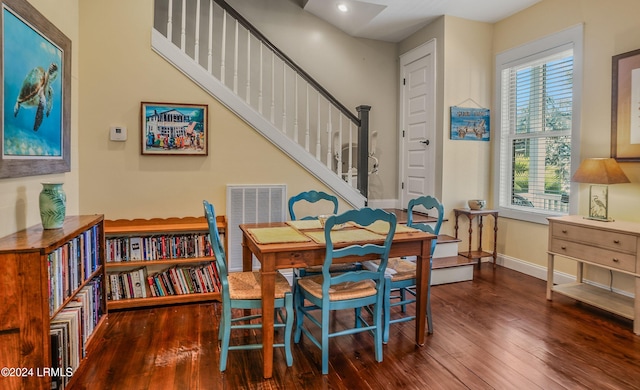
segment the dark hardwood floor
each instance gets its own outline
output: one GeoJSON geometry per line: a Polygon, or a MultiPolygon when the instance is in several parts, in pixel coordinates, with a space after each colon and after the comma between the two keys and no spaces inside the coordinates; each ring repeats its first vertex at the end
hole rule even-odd
{"type": "MultiPolygon", "coordinates": [[[[545,300],[545,282],[502,267],[494,269],[487,262],[474,272],[474,281],[437,286],[432,289],[432,307],[435,332],[428,336],[424,347],[414,347],[414,322],[393,325],[389,344],[384,347],[384,362],[375,362],[371,335],[363,334],[333,338],[330,351],[330,374],[320,375],[320,351],[305,338],[293,348],[294,365],[287,368],[282,350],[276,349],[273,379],[263,380],[261,351],[230,351],[227,372],[219,373],[219,348],[217,338],[217,318],[220,312],[219,303],[197,304],[110,313],[104,336],[81,370],[75,373],[73,389],[390,389],[640,389],[640,336],[633,335],[631,322],[556,294],[552,303],[545,300]]],[[[334,317],[336,326],[353,319],[348,312],[334,317]]],[[[240,337],[257,337],[248,333],[240,337]]]]}

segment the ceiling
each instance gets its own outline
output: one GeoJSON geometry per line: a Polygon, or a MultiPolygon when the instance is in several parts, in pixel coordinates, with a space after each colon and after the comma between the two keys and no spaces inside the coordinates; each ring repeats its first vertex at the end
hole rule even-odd
{"type": "Polygon", "coordinates": [[[391,42],[399,42],[441,16],[446,15],[482,22],[494,23],[533,5],[542,0],[370,0],[366,1],[346,0],[302,0],[304,10],[311,13],[332,24],[352,36],[391,42]],[[342,12],[337,9],[340,4],[344,4],[348,7],[348,12],[342,12]]]}

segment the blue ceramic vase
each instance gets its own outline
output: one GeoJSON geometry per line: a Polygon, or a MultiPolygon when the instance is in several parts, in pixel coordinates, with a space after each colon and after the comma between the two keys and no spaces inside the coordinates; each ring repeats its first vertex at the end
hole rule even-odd
{"type": "Polygon", "coordinates": [[[42,183],[43,188],[39,196],[39,205],[42,224],[44,229],[56,229],[62,227],[65,219],[66,211],[66,195],[64,192],[62,187],[63,183],[42,183]]]}

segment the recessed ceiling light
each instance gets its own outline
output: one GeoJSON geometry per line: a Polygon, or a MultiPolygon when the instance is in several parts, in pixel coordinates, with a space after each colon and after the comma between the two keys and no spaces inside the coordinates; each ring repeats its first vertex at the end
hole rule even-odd
{"type": "Polygon", "coordinates": [[[341,12],[347,12],[348,10],[348,8],[346,4],[340,4],[339,3],[338,8],[341,12]]]}

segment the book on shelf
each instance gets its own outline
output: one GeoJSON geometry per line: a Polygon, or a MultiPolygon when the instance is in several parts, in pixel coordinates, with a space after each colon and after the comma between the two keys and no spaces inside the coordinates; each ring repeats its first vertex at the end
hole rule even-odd
{"type": "Polygon", "coordinates": [[[133,261],[141,260],[143,259],[142,254],[142,241],[141,237],[131,237],[129,241],[130,249],[130,254],[129,258],[133,261]]]}

